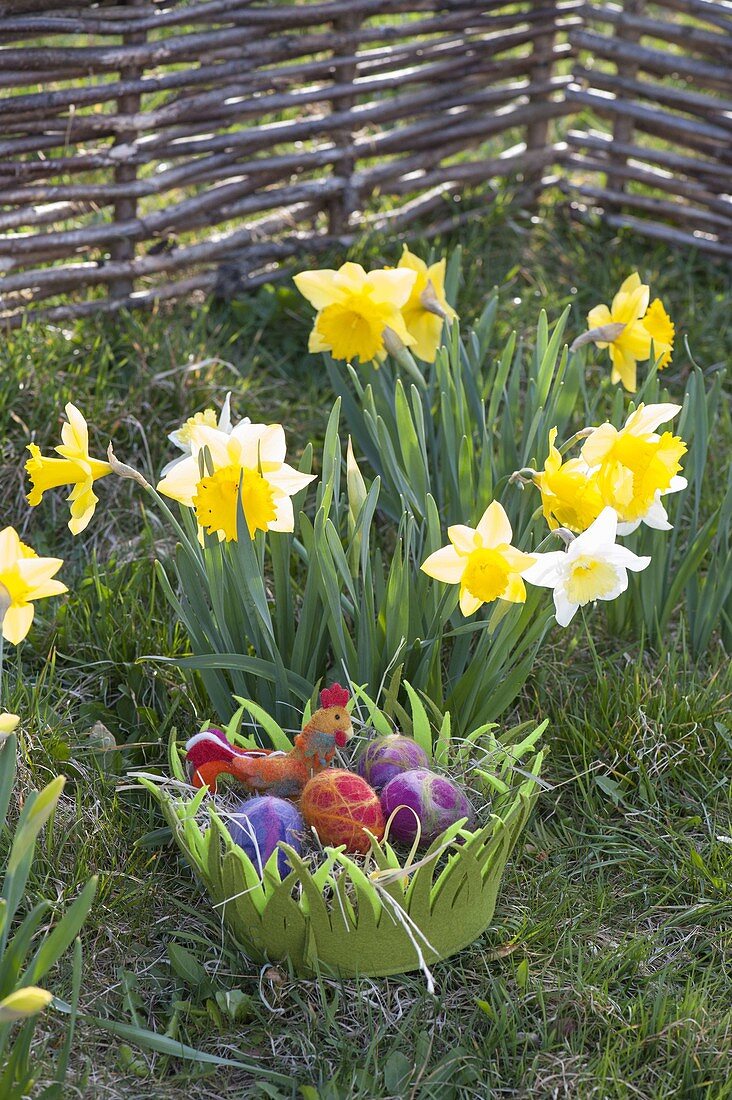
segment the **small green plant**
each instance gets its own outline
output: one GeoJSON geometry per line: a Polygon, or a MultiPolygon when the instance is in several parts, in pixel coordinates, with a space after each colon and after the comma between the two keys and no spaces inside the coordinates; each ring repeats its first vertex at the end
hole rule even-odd
{"type": "MultiPolygon", "coordinates": [[[[221,721],[230,717],[232,695],[251,697],[286,725],[295,701],[306,702],[329,667],[362,683],[374,696],[396,670],[429,700],[437,714],[450,709],[462,732],[498,717],[513,700],[526,679],[551,615],[540,592],[532,592],[526,603],[489,618],[478,616],[467,623],[457,609],[458,592],[441,590],[419,567],[427,555],[440,546],[441,530],[436,502],[428,495],[424,523],[406,510],[396,530],[381,528],[376,519],[381,487],[378,477],[368,488],[351,462],[343,479],[342,443],[338,434],[340,403],[336,402],[328,423],[313,519],[298,507],[303,494],[295,498],[295,531],[269,533],[227,541],[206,537],[202,546],[190,510],[183,509],[180,524],[158,496],[158,501],[178,530],[179,543],[174,560],[175,588],[161,563],[157,569],[169,599],[188,631],[195,655],[175,662],[200,673],[221,721]]],[[[246,520],[239,500],[238,531],[246,531],[246,520]]],[[[307,450],[300,469],[310,471],[311,450],[307,450]]]]}
{"type": "MultiPolygon", "coordinates": [[[[45,1098],[61,1097],[72,1043],[81,978],[81,943],[77,937],[94,899],[98,879],[93,877],[50,931],[41,931],[53,909],[52,903],[44,898],[21,916],[38,835],[54,813],[64,785],[64,777],[57,777],[40,791],[27,794],[4,861],[0,911],[0,1078],[0,1095],[6,1100],[22,1100],[32,1088],[35,1076],[31,1047],[38,1014],[51,1003],[53,995],[38,985],[74,942],[73,989],[70,1021],[65,1042],[57,1061],[56,1084],[43,1092],[45,1098]]],[[[16,774],[17,739],[11,734],[0,747],[0,819],[8,832],[7,815],[16,774]]]]}

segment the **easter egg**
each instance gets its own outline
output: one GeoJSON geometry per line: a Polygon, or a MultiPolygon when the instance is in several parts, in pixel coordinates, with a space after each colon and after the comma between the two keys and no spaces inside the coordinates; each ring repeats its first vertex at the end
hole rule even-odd
{"type": "Polygon", "coordinates": [[[417,821],[421,828],[421,843],[428,844],[453,823],[465,817],[469,827],[474,820],[474,811],[464,791],[450,779],[426,769],[416,769],[393,776],[381,793],[381,804],[386,819],[396,810],[390,826],[390,836],[396,840],[408,843],[413,842],[417,834],[417,821]]]}
{"type": "Polygon", "coordinates": [[[370,847],[370,839],[366,829],[380,840],[384,830],[384,819],[378,796],[371,786],[360,776],[347,770],[330,768],[320,772],[308,781],[301,796],[300,806],[305,822],[316,830],[321,843],[335,846],[345,845],[347,850],[353,852],[367,852],[370,847]]]}
{"type": "MultiPolygon", "coordinates": [[[[274,796],[262,796],[242,800],[225,819],[230,834],[235,843],[245,851],[261,876],[264,866],[279,843],[283,841],[300,853],[302,849],[302,834],[304,830],[304,822],[298,809],[290,802],[274,796]]],[[[286,853],[280,850],[277,857],[277,863],[280,875],[284,877],[291,869],[286,853]]]]}
{"type": "Polygon", "coordinates": [[[411,738],[397,734],[377,738],[369,742],[356,760],[356,770],[375,790],[380,791],[394,776],[403,772],[421,768],[429,768],[429,758],[424,749],[411,738]]]}

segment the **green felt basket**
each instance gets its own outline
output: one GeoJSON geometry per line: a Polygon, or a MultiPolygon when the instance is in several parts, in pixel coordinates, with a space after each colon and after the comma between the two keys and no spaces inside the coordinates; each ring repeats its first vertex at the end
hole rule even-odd
{"type": "Polygon", "coordinates": [[[348,978],[355,975],[382,976],[422,969],[461,950],[483,933],[492,920],[503,873],[537,798],[543,752],[535,752],[517,767],[517,761],[538,739],[544,725],[516,745],[505,748],[494,741],[489,757],[494,769],[489,773],[483,760],[480,774],[494,789],[489,820],[471,831],[456,823],[439,836],[426,852],[419,852],[409,870],[389,843],[372,841],[371,856],[357,862],[340,849],[326,848],[317,869],[285,845],[293,870],[281,879],[275,850],[266,865],[262,879],[245,852],[233,842],[208,793],[185,788],[177,748],[171,745],[171,767],[176,778],[168,785],[142,780],[159,803],[176,841],[226,926],[248,957],[260,962],[286,962],[298,976],[311,977],[320,971],[348,978]]]}

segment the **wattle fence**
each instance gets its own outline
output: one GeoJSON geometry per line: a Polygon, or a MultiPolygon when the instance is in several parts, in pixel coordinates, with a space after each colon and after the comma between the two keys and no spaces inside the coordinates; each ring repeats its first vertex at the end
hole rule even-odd
{"type": "Polygon", "coordinates": [[[176,297],[195,291],[231,293],[270,278],[290,260],[351,243],[367,226],[397,234],[413,221],[435,233],[477,213],[507,178],[526,202],[557,181],[580,218],[602,208],[607,222],[732,258],[732,3],[703,0],[585,4],[575,0],[503,3],[468,0],[204,0],[51,3],[47,0],[0,0],[0,321],[12,328],[30,314],[58,320],[176,297]]]}

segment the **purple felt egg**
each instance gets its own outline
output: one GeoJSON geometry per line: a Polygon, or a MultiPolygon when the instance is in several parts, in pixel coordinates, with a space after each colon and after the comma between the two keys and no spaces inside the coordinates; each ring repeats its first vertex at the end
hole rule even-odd
{"type": "MultiPolygon", "coordinates": [[[[290,802],[274,796],[262,796],[243,800],[225,818],[226,824],[233,841],[244,850],[261,876],[264,866],[279,843],[284,841],[299,853],[302,851],[303,819],[297,808],[290,802]]],[[[291,869],[286,853],[280,850],[276,859],[280,874],[283,878],[291,869]]]]}
{"type": "Polygon", "coordinates": [[[404,772],[429,767],[429,758],[424,749],[413,739],[399,734],[395,734],[376,738],[369,742],[356,760],[356,770],[376,791],[381,791],[393,777],[404,772]]]}
{"type": "Polygon", "coordinates": [[[397,774],[387,784],[381,793],[382,808],[386,819],[396,810],[388,833],[396,840],[412,844],[417,834],[417,820],[421,827],[421,843],[429,844],[442,832],[452,824],[462,818],[468,818],[467,827],[471,827],[474,821],[474,811],[464,791],[450,779],[423,768],[397,774]]]}

